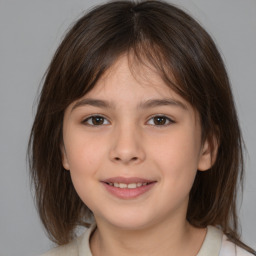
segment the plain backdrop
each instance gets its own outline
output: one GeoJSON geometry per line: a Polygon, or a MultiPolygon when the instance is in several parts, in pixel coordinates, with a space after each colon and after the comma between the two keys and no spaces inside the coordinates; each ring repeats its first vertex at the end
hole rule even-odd
{"type": "MultiPolygon", "coordinates": [[[[26,159],[27,142],[35,111],[33,107],[41,79],[63,35],[71,23],[81,16],[82,12],[102,1],[69,0],[0,0],[0,162],[1,166],[0,185],[0,256],[35,256],[49,249],[52,245],[46,236],[35,209],[30,189],[26,159]]],[[[255,184],[256,178],[255,168],[256,164],[256,84],[256,0],[194,0],[171,1],[177,4],[198,20],[214,38],[223,56],[232,84],[240,121],[248,153],[246,160],[246,178],[243,201],[239,212],[242,228],[243,241],[256,248],[256,188],[255,184]]]]}

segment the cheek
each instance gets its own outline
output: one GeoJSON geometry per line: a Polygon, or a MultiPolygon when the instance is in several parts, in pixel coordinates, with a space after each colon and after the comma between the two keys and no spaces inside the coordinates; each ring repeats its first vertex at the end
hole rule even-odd
{"type": "Polygon", "coordinates": [[[100,139],[95,139],[89,136],[85,136],[84,134],[79,134],[79,131],[72,136],[72,137],[68,138],[65,142],[67,157],[70,167],[71,172],[75,172],[79,173],[80,172],[82,173],[91,172],[96,169],[102,158],[104,154],[104,147],[100,146],[105,142],[100,141],[100,139]]]}
{"type": "Polygon", "coordinates": [[[73,138],[70,142],[67,147],[68,149],[67,154],[70,167],[70,173],[73,185],[77,193],[83,202],[92,210],[94,204],[95,198],[93,197],[91,192],[95,190],[98,175],[101,168],[101,159],[103,159],[104,153],[104,147],[99,147],[99,144],[93,140],[89,138],[85,138],[81,140],[81,136],[80,139],[73,138]]]}
{"type": "Polygon", "coordinates": [[[154,155],[163,163],[174,165],[182,164],[187,165],[192,164],[193,166],[197,166],[199,155],[200,145],[198,141],[193,137],[193,132],[190,137],[188,133],[177,132],[175,135],[165,137],[164,140],[154,142],[154,147],[152,147],[151,154],[154,155]]]}
{"type": "Polygon", "coordinates": [[[170,134],[170,136],[166,136],[164,140],[157,144],[158,146],[153,149],[150,153],[153,157],[154,164],[158,165],[158,168],[166,181],[167,182],[172,184],[170,185],[175,187],[180,186],[192,186],[197,171],[197,167],[199,159],[200,141],[195,134],[194,130],[185,130],[183,131],[178,129],[174,134],[170,134]]]}

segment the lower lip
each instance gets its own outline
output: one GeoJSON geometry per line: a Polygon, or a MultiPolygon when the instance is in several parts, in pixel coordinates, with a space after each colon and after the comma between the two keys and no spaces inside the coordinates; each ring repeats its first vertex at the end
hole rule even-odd
{"type": "Polygon", "coordinates": [[[103,184],[107,191],[111,193],[113,195],[121,199],[131,199],[136,198],[147,192],[152,189],[156,182],[153,182],[147,185],[135,188],[130,189],[126,188],[120,188],[109,185],[108,184],[103,182],[103,184]]]}

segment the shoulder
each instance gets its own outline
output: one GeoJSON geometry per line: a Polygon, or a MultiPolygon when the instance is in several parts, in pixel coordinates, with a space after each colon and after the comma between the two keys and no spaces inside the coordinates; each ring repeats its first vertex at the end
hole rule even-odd
{"type": "Polygon", "coordinates": [[[233,242],[229,241],[226,235],[223,235],[222,244],[219,256],[252,256],[254,255],[250,253],[244,249],[234,244],[233,242]]]}
{"type": "Polygon", "coordinates": [[[78,256],[78,252],[77,239],[76,239],[71,242],[65,245],[59,246],[50,250],[47,252],[41,255],[42,256],[72,256],[78,256]]]}
{"type": "Polygon", "coordinates": [[[228,240],[227,235],[223,234],[222,230],[216,227],[212,226],[208,226],[206,236],[201,248],[197,256],[249,256],[253,256],[253,254],[252,254],[247,251],[236,245],[232,242],[228,240]]]}
{"type": "Polygon", "coordinates": [[[82,235],[76,238],[68,244],[56,247],[41,255],[39,256],[76,256],[80,255],[91,256],[91,253],[89,244],[89,240],[90,236],[97,226],[93,225],[92,224],[91,228],[87,229],[82,235]]]}

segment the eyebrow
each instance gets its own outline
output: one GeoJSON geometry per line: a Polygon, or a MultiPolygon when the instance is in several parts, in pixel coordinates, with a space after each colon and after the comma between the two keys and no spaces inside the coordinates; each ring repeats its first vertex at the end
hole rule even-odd
{"type": "MultiPolygon", "coordinates": [[[[187,106],[185,104],[178,100],[170,98],[165,98],[163,99],[150,99],[145,101],[138,104],[137,109],[145,109],[162,106],[176,106],[181,108],[185,110],[187,110],[187,106]]],[[[113,109],[115,109],[116,108],[112,101],[111,102],[103,100],[90,98],[86,98],[79,101],[73,106],[71,112],[76,108],[88,105],[100,108],[113,109]]]]}

